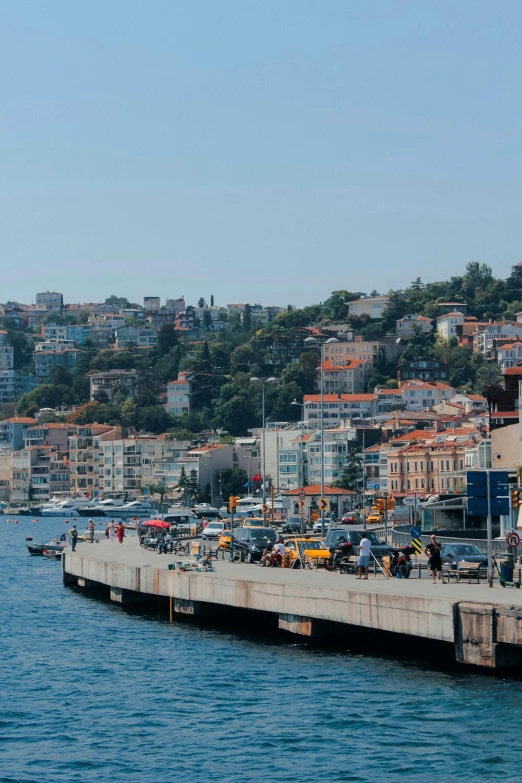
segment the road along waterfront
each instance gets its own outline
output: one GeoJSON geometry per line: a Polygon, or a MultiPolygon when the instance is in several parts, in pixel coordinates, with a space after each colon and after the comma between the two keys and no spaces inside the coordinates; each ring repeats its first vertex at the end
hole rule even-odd
{"type": "Polygon", "coordinates": [[[522,682],[478,675],[472,666],[459,673],[396,660],[313,649],[306,638],[284,634],[280,638],[211,629],[195,624],[160,622],[62,585],[60,563],[28,556],[24,538],[30,533],[46,541],[64,529],[63,521],[40,520],[34,525],[24,519],[21,525],[0,527],[2,617],[0,687],[0,782],[5,783],[146,783],[168,783],[181,778],[222,783],[295,780],[304,783],[387,780],[393,783],[456,779],[465,783],[501,779],[506,783],[519,783],[522,752],[506,718],[522,709],[522,682]]]}

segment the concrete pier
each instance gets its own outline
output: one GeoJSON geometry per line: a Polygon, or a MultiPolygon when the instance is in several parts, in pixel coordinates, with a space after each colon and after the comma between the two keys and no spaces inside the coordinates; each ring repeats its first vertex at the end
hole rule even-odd
{"type": "Polygon", "coordinates": [[[409,637],[447,643],[452,646],[457,661],[488,668],[522,665],[522,597],[519,591],[462,582],[449,585],[433,584],[430,579],[388,580],[382,576],[359,581],[352,576],[322,571],[271,569],[225,561],[214,562],[215,573],[169,571],[168,566],[180,558],[145,551],[137,547],[135,538],[127,538],[123,546],[108,541],[94,547],[85,542],[78,546],[76,552],[66,549],[63,558],[64,582],[84,587],[107,586],[112,601],[121,603],[138,598],[165,597],[171,599],[172,613],[196,616],[230,612],[240,609],[273,614],[280,630],[308,637],[326,633],[335,634],[341,626],[362,628],[403,635],[405,646],[409,637]]]}

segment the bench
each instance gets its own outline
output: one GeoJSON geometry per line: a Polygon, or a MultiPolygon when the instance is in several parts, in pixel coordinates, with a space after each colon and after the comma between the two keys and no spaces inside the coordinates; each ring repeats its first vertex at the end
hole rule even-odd
{"type": "Polygon", "coordinates": [[[457,568],[449,568],[446,572],[448,578],[455,577],[458,583],[463,578],[467,578],[469,583],[475,577],[479,583],[480,578],[487,578],[487,570],[482,563],[475,563],[462,561],[457,564],[457,568]]]}

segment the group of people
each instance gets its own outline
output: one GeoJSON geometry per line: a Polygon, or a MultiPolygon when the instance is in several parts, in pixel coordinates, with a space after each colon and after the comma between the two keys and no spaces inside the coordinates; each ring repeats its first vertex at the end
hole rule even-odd
{"type": "Polygon", "coordinates": [[[261,559],[261,565],[272,567],[280,565],[283,557],[286,553],[286,547],[281,539],[278,539],[274,542],[267,538],[267,543],[261,559]]]}
{"type": "Polygon", "coordinates": [[[123,544],[123,540],[125,536],[125,530],[122,520],[116,526],[112,519],[107,526],[105,533],[106,537],[112,542],[114,543],[116,536],[121,546],[123,544]]]}

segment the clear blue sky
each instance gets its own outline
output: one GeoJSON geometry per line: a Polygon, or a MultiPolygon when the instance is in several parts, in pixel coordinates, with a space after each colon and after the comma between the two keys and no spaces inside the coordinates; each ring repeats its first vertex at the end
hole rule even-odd
{"type": "Polygon", "coordinates": [[[0,0],[0,299],[31,300],[37,290],[58,289],[70,301],[103,299],[113,292],[135,300],[143,295],[216,297],[216,303],[309,304],[326,298],[333,289],[367,290],[403,287],[419,275],[427,282],[459,273],[470,259],[488,262],[498,276],[507,276],[511,264],[520,260],[522,185],[521,127],[522,3],[513,1],[323,0],[0,0]]]}

